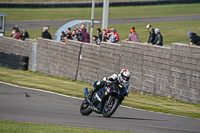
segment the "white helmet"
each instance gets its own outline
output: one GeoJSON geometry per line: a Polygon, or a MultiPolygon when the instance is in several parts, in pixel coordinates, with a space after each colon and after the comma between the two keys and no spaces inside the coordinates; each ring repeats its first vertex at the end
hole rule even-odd
{"type": "Polygon", "coordinates": [[[129,80],[131,76],[131,74],[128,69],[122,69],[120,72],[120,76],[121,78],[124,82],[129,81],[129,80]]]}

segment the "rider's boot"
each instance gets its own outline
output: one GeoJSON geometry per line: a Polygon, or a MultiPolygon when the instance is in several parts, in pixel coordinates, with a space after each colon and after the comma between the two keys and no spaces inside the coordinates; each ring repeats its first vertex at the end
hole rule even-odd
{"type": "Polygon", "coordinates": [[[92,89],[90,92],[89,90],[88,99],[91,101],[94,94],[94,91],[92,89]]]}

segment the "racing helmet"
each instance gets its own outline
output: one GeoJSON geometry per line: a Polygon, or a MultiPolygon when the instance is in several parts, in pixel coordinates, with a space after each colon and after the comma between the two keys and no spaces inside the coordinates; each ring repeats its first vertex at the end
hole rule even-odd
{"type": "Polygon", "coordinates": [[[129,81],[129,80],[131,76],[131,74],[129,70],[127,69],[122,69],[120,72],[120,76],[121,78],[124,82],[129,81]]]}

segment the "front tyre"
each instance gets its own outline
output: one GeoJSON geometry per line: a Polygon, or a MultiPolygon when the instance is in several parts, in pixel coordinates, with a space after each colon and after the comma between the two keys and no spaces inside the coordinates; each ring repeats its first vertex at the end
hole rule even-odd
{"type": "Polygon", "coordinates": [[[119,104],[119,100],[120,102],[119,98],[114,96],[115,97],[110,97],[106,102],[103,109],[103,116],[106,117],[110,117],[112,114],[113,116],[113,114],[116,110],[119,104]]]}
{"type": "Polygon", "coordinates": [[[85,103],[85,100],[84,100],[81,105],[80,108],[80,113],[83,115],[90,115],[92,112],[93,111],[90,107],[88,103],[85,103]]]}

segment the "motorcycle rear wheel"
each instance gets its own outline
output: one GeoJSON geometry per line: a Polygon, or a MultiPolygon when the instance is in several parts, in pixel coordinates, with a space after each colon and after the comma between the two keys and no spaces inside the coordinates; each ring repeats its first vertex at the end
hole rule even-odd
{"type": "Polygon", "coordinates": [[[109,98],[107,102],[106,100],[106,102],[103,109],[103,116],[106,117],[110,117],[112,114],[113,116],[113,114],[116,110],[119,104],[119,100],[120,101],[118,97],[111,97],[110,100],[109,98]]]}
{"type": "Polygon", "coordinates": [[[82,115],[86,115],[86,116],[91,114],[93,111],[89,106],[89,104],[86,104],[85,101],[86,100],[84,100],[81,105],[80,108],[80,112],[82,115]]]}

